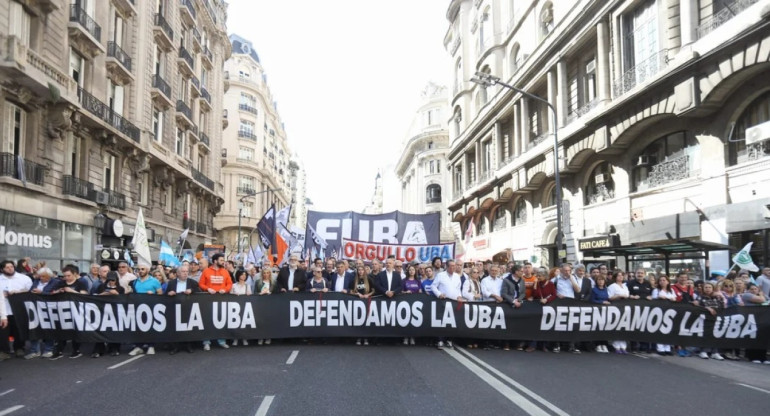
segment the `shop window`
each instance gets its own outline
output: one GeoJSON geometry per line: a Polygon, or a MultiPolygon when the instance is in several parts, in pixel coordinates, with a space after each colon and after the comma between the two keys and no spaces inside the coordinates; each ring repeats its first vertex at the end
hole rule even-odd
{"type": "Polygon", "coordinates": [[[770,140],[764,140],[747,146],[745,143],[746,135],[746,130],[754,126],[770,121],[770,90],[757,98],[750,103],[737,119],[731,140],[728,144],[729,148],[728,154],[730,166],[746,162],[753,161],[766,157],[770,154],[770,140]]]}
{"type": "Polygon", "coordinates": [[[594,168],[589,177],[588,183],[585,188],[585,203],[588,205],[610,200],[615,198],[615,188],[614,181],[612,177],[613,169],[611,164],[607,162],[604,162],[594,168]]]}
{"type": "Polygon", "coordinates": [[[666,135],[653,142],[637,155],[633,162],[634,167],[632,173],[632,191],[642,191],[664,185],[671,182],[688,178],[692,176],[697,172],[699,165],[697,154],[699,147],[698,143],[691,133],[682,131],[666,135]]]}
{"type": "Polygon", "coordinates": [[[426,203],[430,204],[433,203],[441,203],[441,186],[437,184],[432,184],[427,186],[426,193],[426,203]]]}

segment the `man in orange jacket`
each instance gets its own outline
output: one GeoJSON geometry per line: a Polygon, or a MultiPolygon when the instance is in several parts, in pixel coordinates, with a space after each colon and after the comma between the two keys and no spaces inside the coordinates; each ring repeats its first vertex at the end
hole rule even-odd
{"type": "MultiPolygon", "coordinates": [[[[232,287],[232,279],[229,273],[224,267],[225,259],[223,254],[217,253],[212,256],[211,261],[211,266],[205,269],[200,276],[199,286],[201,290],[213,294],[224,294],[229,293],[232,287]]],[[[217,342],[220,347],[225,349],[229,348],[224,339],[218,339],[217,342]]],[[[211,340],[205,340],[203,344],[204,351],[210,351],[211,340]]]]}

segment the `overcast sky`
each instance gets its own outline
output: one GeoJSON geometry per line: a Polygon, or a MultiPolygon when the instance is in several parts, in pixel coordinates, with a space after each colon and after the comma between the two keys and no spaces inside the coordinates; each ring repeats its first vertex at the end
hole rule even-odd
{"type": "Polygon", "coordinates": [[[314,210],[327,211],[360,210],[367,205],[373,193],[377,170],[397,160],[414,112],[420,104],[420,93],[429,80],[446,85],[451,68],[442,41],[449,25],[445,17],[448,0],[401,0],[379,1],[345,0],[229,0],[227,30],[252,41],[268,78],[268,84],[278,104],[278,110],[285,124],[290,147],[300,155],[308,175],[308,196],[314,203],[314,210]]]}

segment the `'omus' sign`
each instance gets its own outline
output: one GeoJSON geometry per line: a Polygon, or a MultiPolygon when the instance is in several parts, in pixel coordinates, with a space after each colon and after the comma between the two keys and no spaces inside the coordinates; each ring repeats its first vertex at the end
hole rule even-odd
{"type": "Polygon", "coordinates": [[[46,236],[27,233],[23,233],[15,232],[10,230],[6,231],[6,227],[0,224],[0,245],[16,246],[34,248],[43,248],[48,249],[52,248],[52,240],[50,236],[46,236]]]}
{"type": "Polygon", "coordinates": [[[606,236],[596,237],[579,240],[579,248],[581,251],[585,250],[605,248],[615,247],[618,244],[615,237],[610,235],[611,236],[606,236]]]}

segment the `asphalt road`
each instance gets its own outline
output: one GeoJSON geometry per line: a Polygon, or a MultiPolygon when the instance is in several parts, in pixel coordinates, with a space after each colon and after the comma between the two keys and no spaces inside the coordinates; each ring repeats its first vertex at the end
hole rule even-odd
{"type": "Polygon", "coordinates": [[[209,352],[180,353],[172,356],[161,350],[154,356],[128,357],[125,353],[118,357],[60,359],[56,361],[12,359],[0,363],[0,415],[302,415],[464,415],[489,414],[512,415],[645,415],[654,414],[685,415],[766,414],[770,400],[770,365],[687,358],[586,353],[582,354],[453,349],[441,351],[423,346],[410,347],[391,345],[360,347],[348,344],[310,345],[300,343],[239,347],[224,350],[215,347],[209,352]]]}

